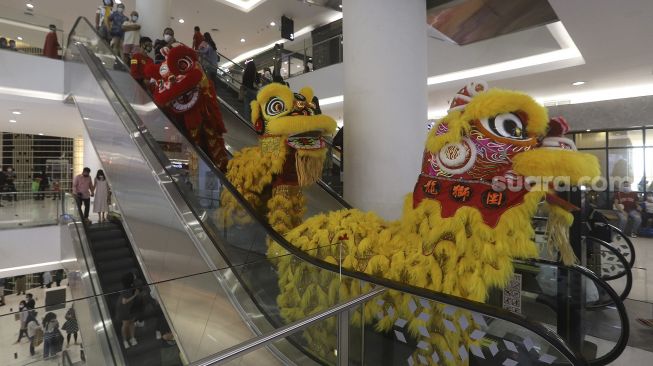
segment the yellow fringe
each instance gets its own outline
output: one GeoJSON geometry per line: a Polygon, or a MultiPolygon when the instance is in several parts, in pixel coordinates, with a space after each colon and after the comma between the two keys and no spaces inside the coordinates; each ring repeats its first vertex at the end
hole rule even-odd
{"type": "Polygon", "coordinates": [[[324,166],[324,162],[326,155],[326,149],[322,149],[315,151],[311,151],[297,150],[295,158],[297,176],[299,185],[303,187],[308,186],[316,182],[321,178],[324,166]]]}
{"type": "Polygon", "coordinates": [[[569,235],[569,228],[573,222],[573,215],[569,212],[559,206],[551,205],[549,209],[549,215],[547,227],[548,234],[547,247],[549,255],[554,255],[555,251],[559,252],[562,262],[566,265],[571,265],[578,262],[578,258],[576,257],[570,244],[569,235]]]}

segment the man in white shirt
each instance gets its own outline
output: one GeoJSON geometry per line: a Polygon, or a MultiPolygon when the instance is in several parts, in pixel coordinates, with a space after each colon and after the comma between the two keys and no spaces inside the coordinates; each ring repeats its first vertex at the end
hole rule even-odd
{"type": "Polygon", "coordinates": [[[135,53],[139,51],[140,34],[140,30],[141,26],[138,22],[139,15],[137,11],[132,11],[128,20],[123,23],[122,29],[125,31],[123,45],[123,52],[126,64],[129,65],[130,63],[131,56],[135,53]]]}

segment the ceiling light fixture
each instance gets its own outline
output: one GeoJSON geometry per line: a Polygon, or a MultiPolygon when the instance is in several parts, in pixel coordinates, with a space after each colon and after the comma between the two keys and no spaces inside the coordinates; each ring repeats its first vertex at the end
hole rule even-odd
{"type": "Polygon", "coordinates": [[[115,0],[115,3],[118,4],[122,4],[122,0],[115,0]]]}
{"type": "Polygon", "coordinates": [[[276,24],[273,20],[271,23],[270,21],[270,26],[274,26],[272,27],[276,26],[276,24]]]}
{"type": "Polygon", "coordinates": [[[9,122],[12,123],[16,123],[17,121],[18,120],[10,119],[9,122]]]}
{"type": "Polygon", "coordinates": [[[34,7],[34,5],[30,3],[26,3],[26,7],[30,9],[33,9],[34,7]]]}
{"type": "Polygon", "coordinates": [[[578,86],[582,85],[586,83],[585,81],[576,81],[578,82],[573,82],[572,85],[574,86],[578,86]]]}
{"type": "Polygon", "coordinates": [[[39,136],[43,136],[45,134],[43,133],[38,133],[39,136]]]}
{"type": "Polygon", "coordinates": [[[341,5],[340,3],[339,8],[342,9],[343,7],[342,3],[341,5]]]}
{"type": "Polygon", "coordinates": [[[178,21],[178,22],[183,24],[185,22],[183,18],[182,20],[181,17],[178,21]]]}
{"type": "Polygon", "coordinates": [[[247,41],[243,38],[241,38],[240,41],[241,43],[245,43],[243,42],[247,41]]]}
{"type": "Polygon", "coordinates": [[[586,129],[586,132],[591,132],[591,129],[586,129]]]}
{"type": "Polygon", "coordinates": [[[20,36],[17,36],[17,40],[21,41],[24,39],[20,36]]]}
{"type": "Polygon", "coordinates": [[[23,113],[19,111],[12,111],[12,114],[16,115],[20,115],[23,113]]]}

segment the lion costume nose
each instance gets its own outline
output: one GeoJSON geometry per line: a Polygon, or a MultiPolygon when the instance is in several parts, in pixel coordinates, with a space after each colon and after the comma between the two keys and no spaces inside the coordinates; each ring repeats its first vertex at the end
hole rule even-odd
{"type": "Polygon", "coordinates": [[[569,126],[566,120],[562,117],[556,117],[549,120],[549,128],[546,137],[561,137],[568,133],[569,129],[569,126]]]}

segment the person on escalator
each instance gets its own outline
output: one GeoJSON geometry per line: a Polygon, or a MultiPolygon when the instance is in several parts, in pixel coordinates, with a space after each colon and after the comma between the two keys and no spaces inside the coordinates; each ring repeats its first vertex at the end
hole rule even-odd
{"type": "Polygon", "coordinates": [[[154,63],[154,60],[149,55],[153,48],[152,41],[149,37],[141,37],[139,43],[139,48],[132,55],[130,62],[130,73],[135,80],[147,91],[150,91],[149,83],[145,80],[146,78],[145,70],[147,66],[154,63]]]}
{"type": "Polygon", "coordinates": [[[90,199],[93,195],[94,190],[94,186],[90,174],[91,170],[87,166],[83,170],[82,174],[77,175],[73,180],[73,193],[77,198],[77,204],[80,211],[83,203],[84,209],[82,216],[84,221],[88,221],[88,219],[90,208],[90,199]]]}
{"type": "Polygon", "coordinates": [[[121,324],[121,333],[123,340],[123,345],[125,349],[129,349],[131,345],[135,347],[138,343],[135,337],[135,317],[132,310],[134,300],[139,296],[140,290],[134,287],[134,275],[130,272],[122,276],[123,290],[118,299],[116,306],[116,317],[121,324]]]}
{"type": "Polygon", "coordinates": [[[200,47],[201,43],[205,41],[205,39],[200,30],[200,26],[195,26],[194,29],[193,39],[192,48],[197,51],[200,47]]]}
{"type": "Polygon", "coordinates": [[[132,11],[129,20],[125,21],[122,26],[124,33],[123,48],[123,52],[125,63],[129,65],[130,61],[133,56],[138,50],[140,42],[140,33],[141,25],[138,23],[139,15],[137,11],[132,11]]]}
{"type": "Polygon", "coordinates": [[[111,14],[109,18],[111,26],[110,30],[111,40],[110,45],[114,53],[120,57],[122,57],[123,51],[123,39],[125,35],[125,31],[123,29],[123,25],[128,19],[124,13],[125,9],[125,5],[121,3],[122,4],[118,4],[117,9],[111,14]]]}
{"type": "Polygon", "coordinates": [[[98,8],[96,12],[95,22],[95,26],[101,38],[107,42],[111,42],[110,29],[110,17],[113,11],[114,1],[112,0],[103,0],[101,5],[98,8]]]}
{"type": "Polygon", "coordinates": [[[253,60],[246,64],[242,80],[244,109],[245,113],[244,115],[247,119],[251,118],[252,111],[250,105],[252,101],[256,99],[258,88],[256,80],[257,78],[257,73],[256,66],[253,60]]]}
{"type": "Polygon", "coordinates": [[[162,48],[167,47],[171,47],[177,42],[174,36],[174,30],[169,27],[165,27],[163,34],[163,39],[157,39],[154,44],[154,48],[155,56],[154,60],[157,65],[165,61],[165,56],[160,52],[162,48]]]}
{"type": "Polygon", "coordinates": [[[214,83],[214,87],[217,87],[217,66],[219,59],[217,52],[217,47],[210,34],[207,31],[204,35],[203,40],[199,45],[197,50],[200,56],[200,61],[203,68],[208,78],[214,83]]]}

